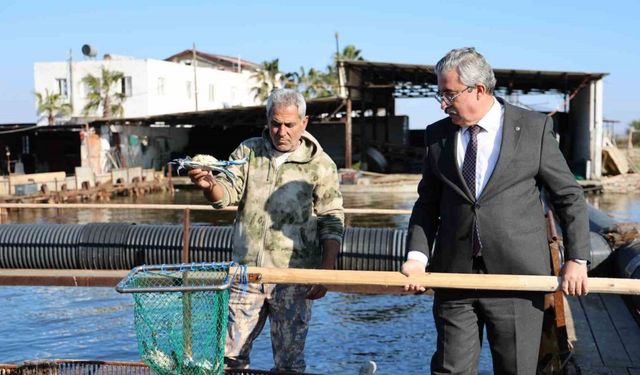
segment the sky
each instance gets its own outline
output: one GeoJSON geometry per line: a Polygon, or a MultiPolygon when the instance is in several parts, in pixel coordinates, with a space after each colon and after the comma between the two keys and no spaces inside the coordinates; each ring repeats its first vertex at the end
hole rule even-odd
{"type": "MultiPolygon", "coordinates": [[[[68,60],[70,49],[74,60],[82,60],[81,45],[94,45],[100,57],[106,53],[143,58],[164,59],[195,44],[200,51],[239,57],[258,63],[279,57],[282,71],[297,71],[300,67],[325,69],[336,49],[335,32],[339,33],[340,48],[351,43],[361,50],[364,58],[371,61],[417,64],[434,64],[452,48],[473,46],[496,68],[610,73],[604,80],[604,119],[620,121],[615,130],[622,133],[631,121],[640,118],[640,34],[637,20],[640,13],[640,1],[553,1],[547,0],[497,1],[376,1],[343,0],[309,1],[190,1],[133,1],[129,0],[89,1],[57,1],[1,0],[0,5],[0,41],[3,57],[0,61],[0,124],[36,122],[32,66],[37,62],[68,60]]],[[[408,99],[397,102],[397,114],[409,114],[411,128],[419,128],[443,116],[435,99],[408,99]]],[[[560,99],[546,96],[528,96],[522,100],[538,109],[554,110],[561,103],[560,99]]]]}

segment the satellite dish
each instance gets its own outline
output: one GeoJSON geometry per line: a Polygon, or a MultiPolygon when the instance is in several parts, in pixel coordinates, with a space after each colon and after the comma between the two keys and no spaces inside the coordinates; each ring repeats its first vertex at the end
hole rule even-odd
{"type": "Polygon", "coordinates": [[[82,51],[83,55],[94,59],[97,54],[97,50],[93,47],[91,45],[85,44],[82,47],[82,51]]]}

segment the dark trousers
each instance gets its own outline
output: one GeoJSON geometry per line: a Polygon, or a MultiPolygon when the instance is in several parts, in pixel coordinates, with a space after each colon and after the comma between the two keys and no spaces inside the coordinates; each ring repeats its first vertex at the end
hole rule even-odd
{"type": "MultiPolygon", "coordinates": [[[[471,290],[440,289],[435,291],[433,313],[438,335],[436,351],[431,360],[431,374],[477,374],[484,328],[487,328],[487,336],[492,354],[494,374],[505,374],[534,375],[536,371],[544,311],[544,294],[536,292],[518,292],[471,290]]],[[[487,273],[482,262],[473,265],[476,273],[487,273]]]]}

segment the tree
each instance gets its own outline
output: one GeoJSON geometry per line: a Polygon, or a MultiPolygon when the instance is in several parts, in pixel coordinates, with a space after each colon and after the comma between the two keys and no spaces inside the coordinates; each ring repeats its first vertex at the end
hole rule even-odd
{"type": "Polygon", "coordinates": [[[632,130],[636,130],[640,131],[640,120],[634,120],[629,124],[629,128],[632,130]]]}
{"type": "Polygon", "coordinates": [[[66,116],[72,113],[72,107],[70,103],[64,102],[64,97],[58,93],[53,93],[46,89],[44,94],[37,92],[35,94],[38,114],[40,114],[47,117],[49,126],[54,124],[55,117],[60,116],[66,116]]]}
{"type": "Polygon", "coordinates": [[[336,95],[338,91],[337,67],[338,61],[364,61],[360,50],[353,45],[346,45],[340,53],[334,53],[332,56],[332,64],[328,65],[324,71],[312,68],[307,71],[303,66],[296,72],[282,73],[279,69],[279,59],[263,62],[260,69],[253,74],[252,78],[256,80],[256,85],[252,90],[255,96],[261,103],[265,103],[269,95],[274,88],[282,87],[295,89],[302,93],[306,99],[320,98],[336,95]]]}
{"type": "Polygon", "coordinates": [[[83,109],[83,114],[88,115],[97,111],[101,108],[103,113],[101,117],[109,118],[115,116],[122,116],[124,113],[123,103],[126,99],[126,94],[115,90],[116,86],[124,79],[124,73],[117,71],[111,71],[102,66],[100,78],[92,75],[88,75],[82,78],[82,82],[88,86],[89,92],[87,95],[87,103],[83,109]]]}
{"type": "Polygon", "coordinates": [[[342,52],[336,56],[334,53],[334,60],[349,61],[364,61],[364,59],[361,55],[361,50],[356,48],[355,45],[348,45],[344,47],[342,52]]]}
{"type": "Polygon", "coordinates": [[[273,89],[281,87],[284,80],[284,76],[279,69],[279,59],[275,59],[270,61],[264,61],[259,69],[250,77],[256,80],[256,86],[253,87],[251,91],[254,92],[254,98],[258,100],[262,103],[266,103],[267,100],[270,94],[273,89]]]}
{"type": "Polygon", "coordinates": [[[310,68],[304,78],[302,91],[305,98],[316,98],[327,97],[332,95],[332,83],[329,76],[325,73],[316,69],[310,68]]]}
{"type": "Polygon", "coordinates": [[[328,96],[335,95],[339,92],[338,72],[337,68],[339,61],[362,61],[366,60],[361,55],[362,52],[353,45],[348,45],[343,48],[342,52],[333,54],[333,60],[332,64],[327,66],[327,70],[324,76],[325,83],[329,88],[328,90],[323,92],[323,96],[328,96]]]}

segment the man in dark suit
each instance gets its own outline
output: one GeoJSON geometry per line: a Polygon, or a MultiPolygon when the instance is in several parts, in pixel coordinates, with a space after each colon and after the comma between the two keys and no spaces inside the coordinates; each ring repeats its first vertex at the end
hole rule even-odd
{"type": "MultiPolygon", "coordinates": [[[[414,206],[409,226],[407,245],[408,256],[400,271],[408,276],[424,272],[427,265],[430,272],[551,275],[550,259],[540,189],[546,190],[562,227],[565,250],[565,263],[562,270],[562,289],[566,295],[584,295],[588,292],[587,263],[589,257],[588,216],[583,192],[570,171],[554,137],[552,122],[547,116],[510,105],[492,95],[496,81],[490,65],[474,48],[462,48],[451,51],[436,64],[439,91],[436,96],[448,117],[428,126],[425,132],[426,153],[422,179],[418,187],[419,197],[414,206]]],[[[476,374],[483,332],[486,325],[495,374],[535,374],[543,319],[543,293],[440,289],[435,291],[433,312],[438,335],[436,351],[431,360],[432,374],[476,374]]],[[[409,284],[404,289],[424,292],[424,286],[409,284]]]]}

